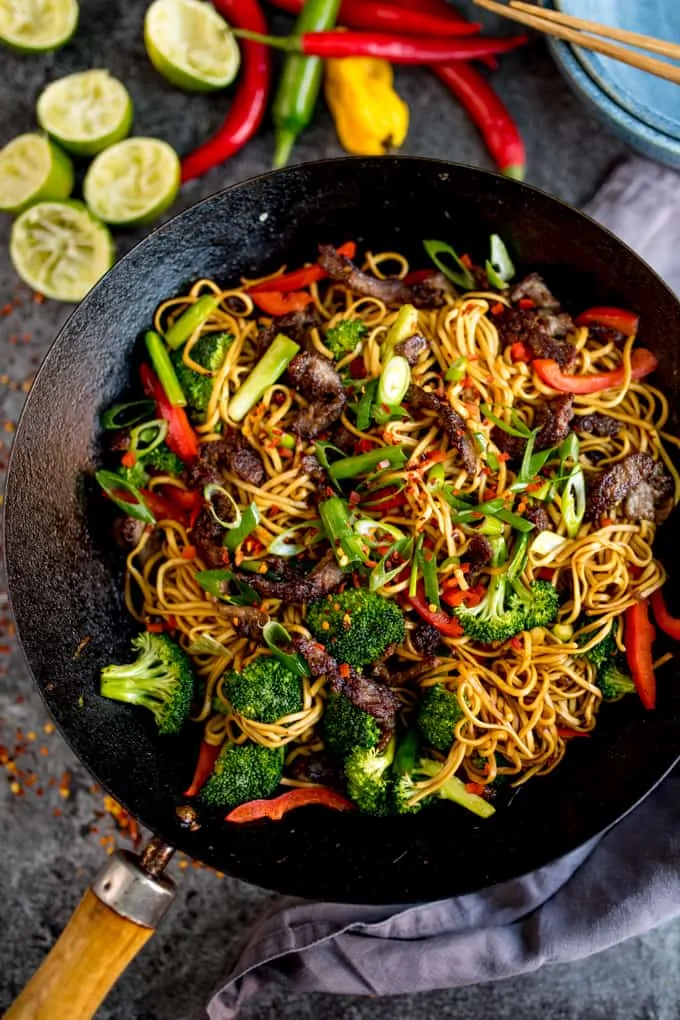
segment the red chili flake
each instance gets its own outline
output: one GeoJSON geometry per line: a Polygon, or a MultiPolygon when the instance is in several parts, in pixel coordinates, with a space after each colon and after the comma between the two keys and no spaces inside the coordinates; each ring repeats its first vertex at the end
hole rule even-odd
{"type": "Polygon", "coordinates": [[[9,343],[12,345],[17,345],[19,340],[19,337],[16,333],[15,335],[11,335],[9,338],[9,343]]]}
{"type": "Polygon", "coordinates": [[[45,300],[45,295],[39,292],[35,292],[33,295],[33,299],[34,303],[39,304],[44,304],[45,300]]]}
{"type": "Polygon", "coordinates": [[[521,298],[518,303],[519,307],[524,310],[532,309],[535,307],[535,303],[533,299],[529,298],[521,298]]]}
{"type": "Polygon", "coordinates": [[[519,651],[523,651],[523,646],[521,641],[519,637],[516,636],[511,639],[509,643],[515,650],[519,651]]]}
{"type": "Polygon", "coordinates": [[[49,754],[49,749],[44,745],[42,745],[39,750],[40,755],[44,756],[48,756],[49,754]]]}
{"type": "Polygon", "coordinates": [[[60,808],[54,808],[52,813],[54,818],[58,818],[62,816],[62,812],[60,808]]]}
{"type": "Polygon", "coordinates": [[[195,546],[191,545],[188,545],[183,548],[181,555],[185,560],[191,560],[195,559],[197,555],[197,551],[195,546]]]}
{"type": "Polygon", "coordinates": [[[0,315],[7,316],[11,314],[13,310],[13,305],[9,303],[5,303],[0,310],[0,315]]]}
{"type": "Polygon", "coordinates": [[[355,506],[359,503],[361,499],[360,494],[353,490],[350,493],[348,499],[350,505],[355,506]]]}

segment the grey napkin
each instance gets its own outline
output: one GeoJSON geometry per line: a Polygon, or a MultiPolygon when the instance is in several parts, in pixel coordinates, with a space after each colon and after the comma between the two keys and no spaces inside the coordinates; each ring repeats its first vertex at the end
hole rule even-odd
{"type": "MultiPolygon", "coordinates": [[[[230,978],[207,1005],[210,1020],[234,1020],[244,1002],[259,994],[285,990],[289,993],[322,992],[379,996],[429,991],[495,980],[529,972],[546,964],[568,962],[593,954],[680,915],[680,774],[678,770],[633,813],[604,835],[538,871],[472,895],[425,904],[370,907],[281,899],[272,906],[252,931],[230,978]]],[[[636,158],[618,167],[585,210],[630,244],[680,293],[680,261],[674,254],[680,247],[680,179],[675,173],[636,158]]]]}

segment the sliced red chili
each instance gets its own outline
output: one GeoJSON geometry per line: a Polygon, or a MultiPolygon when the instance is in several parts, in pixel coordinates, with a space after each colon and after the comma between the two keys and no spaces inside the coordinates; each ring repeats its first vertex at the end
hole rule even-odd
{"type": "Polygon", "coordinates": [[[256,800],[240,805],[227,814],[225,820],[230,822],[241,823],[253,821],[265,818],[278,821],[290,810],[312,805],[320,805],[339,811],[355,811],[355,806],[348,798],[328,787],[319,786],[317,787],[304,787],[292,789],[276,798],[256,800]]]}
{"type": "Polygon", "coordinates": [[[170,403],[158,378],[147,364],[142,364],[140,368],[140,375],[145,393],[156,402],[158,414],[169,423],[166,441],[169,448],[186,463],[192,463],[198,455],[198,439],[191,426],[183,407],[175,406],[170,403]]]}
{"type": "Polygon", "coordinates": [[[557,727],[557,734],[563,739],[567,740],[575,738],[585,737],[586,738],[590,736],[590,733],[581,732],[569,727],[557,727]]]}
{"type": "Polygon", "coordinates": [[[463,629],[458,620],[450,616],[442,610],[431,610],[424,594],[424,586],[422,580],[418,583],[416,595],[412,596],[406,595],[406,602],[427,622],[431,624],[445,636],[458,637],[463,634],[463,629]]]}
{"type": "Polygon", "coordinates": [[[262,311],[269,315],[276,317],[303,310],[313,299],[311,295],[304,291],[291,291],[287,293],[273,292],[251,294],[253,303],[262,311]]]}
{"type": "Polygon", "coordinates": [[[594,324],[599,324],[616,330],[627,336],[637,333],[639,322],[639,316],[633,312],[615,307],[605,306],[601,306],[588,309],[581,313],[575,320],[577,326],[588,326],[594,324]]]}
{"type": "Polygon", "coordinates": [[[190,797],[196,796],[200,791],[212,772],[213,768],[221,749],[221,745],[214,745],[203,740],[200,747],[198,759],[192,781],[189,787],[184,792],[183,796],[190,797]]]}
{"type": "Polygon", "coordinates": [[[382,512],[394,509],[402,508],[406,500],[405,494],[403,490],[396,490],[393,488],[388,487],[367,494],[363,504],[366,508],[382,512]]]}
{"type": "MultiPolygon", "coordinates": [[[[315,264],[260,282],[248,288],[248,293],[252,295],[272,292],[281,293],[303,290],[313,282],[321,281],[329,275],[317,262],[315,264]]],[[[356,253],[356,243],[351,241],[337,247],[338,253],[352,259],[356,253]]]]}
{"type": "MultiPolygon", "coordinates": [[[[626,373],[622,367],[610,371],[584,375],[572,375],[563,373],[557,362],[551,359],[535,359],[532,364],[535,372],[546,385],[558,391],[582,395],[597,392],[622,385],[626,373]]],[[[653,353],[643,347],[632,351],[631,362],[631,379],[638,380],[645,377],[657,368],[658,360],[653,353]]]]}

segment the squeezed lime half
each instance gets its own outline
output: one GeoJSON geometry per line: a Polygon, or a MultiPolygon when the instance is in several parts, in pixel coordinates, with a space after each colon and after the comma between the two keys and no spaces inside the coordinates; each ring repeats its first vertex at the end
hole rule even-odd
{"type": "Polygon", "coordinates": [[[0,150],[0,211],[16,214],[21,212],[37,201],[48,199],[66,199],[72,192],[74,180],[73,167],[69,157],[46,137],[36,133],[29,133],[17,137],[0,150]]]}
{"type": "Polygon", "coordinates": [[[156,138],[132,137],[112,146],[98,155],[91,164],[84,179],[83,192],[87,205],[98,218],[108,223],[123,226],[148,224],[158,218],[174,201],[180,185],[180,161],[175,151],[165,142],[156,138]]]}
{"type": "Polygon", "coordinates": [[[76,0],[0,0],[0,41],[19,52],[38,53],[53,50],[65,44],[73,35],[78,24],[79,8],[76,0]]]}
{"type": "Polygon", "coordinates": [[[40,95],[37,105],[37,118],[42,128],[65,149],[79,156],[92,156],[129,135],[133,117],[133,106],[129,93],[123,84],[106,70],[97,69],[66,76],[49,84],[40,95]]]}
{"type": "Polygon", "coordinates": [[[228,25],[209,3],[198,0],[154,0],[145,15],[144,36],[147,52],[153,65],[171,84],[188,91],[209,91],[224,88],[235,79],[240,63],[240,52],[228,25]]]}

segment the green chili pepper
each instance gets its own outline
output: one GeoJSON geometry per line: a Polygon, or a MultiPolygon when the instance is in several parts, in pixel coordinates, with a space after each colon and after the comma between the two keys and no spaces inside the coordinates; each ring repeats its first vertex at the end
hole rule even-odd
{"type": "MultiPolygon", "coordinates": [[[[285,58],[272,110],[272,116],[276,131],[274,167],[279,168],[287,163],[297,138],[311,122],[322,82],[323,64],[321,58],[289,53],[285,58]]],[[[309,32],[326,31],[334,28],[341,0],[306,0],[295,25],[293,35],[298,36],[309,32]]]]}
{"type": "Polygon", "coordinates": [[[196,300],[173,324],[168,331],[165,338],[168,347],[174,350],[180,347],[209,317],[219,304],[221,297],[214,295],[203,295],[196,300]]]}
{"type": "Polygon", "coordinates": [[[175,406],[186,406],[187,401],[173,365],[170,359],[167,348],[160,336],[155,332],[150,330],[145,333],[145,342],[152,364],[169,402],[175,406]]]}

